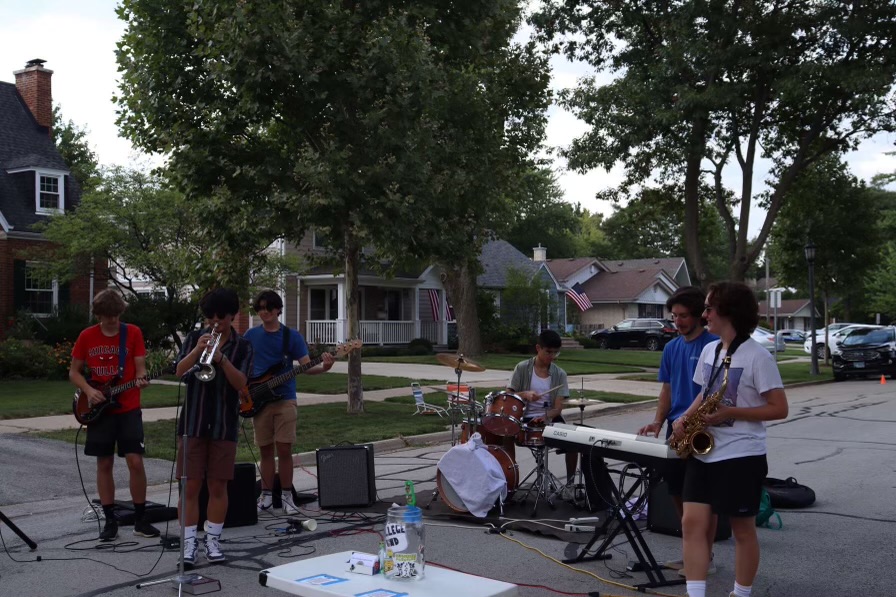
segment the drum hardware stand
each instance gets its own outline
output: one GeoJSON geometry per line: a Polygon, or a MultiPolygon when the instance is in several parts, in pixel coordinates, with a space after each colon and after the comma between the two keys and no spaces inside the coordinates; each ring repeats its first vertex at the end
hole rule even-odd
{"type": "Polygon", "coordinates": [[[527,446],[535,458],[536,462],[536,466],[519,485],[520,487],[534,474],[535,478],[523,497],[519,500],[521,504],[526,501],[530,493],[535,489],[535,501],[532,512],[533,517],[537,515],[538,502],[543,496],[551,509],[555,508],[553,502],[553,498],[560,487],[559,481],[550,471],[548,467],[548,458],[549,448],[544,445],[539,446],[527,446]]]}
{"type": "MultiPolygon", "coordinates": [[[[187,472],[188,424],[189,410],[187,409],[188,395],[186,391],[182,408],[184,423],[182,438],[182,468],[180,480],[179,513],[180,535],[180,555],[177,575],[135,585],[138,589],[159,584],[172,583],[177,587],[179,597],[184,593],[191,594],[198,594],[209,592],[207,585],[216,584],[219,591],[221,586],[219,581],[194,573],[186,573],[184,560],[185,540],[186,490],[188,477],[187,472]],[[195,587],[202,587],[199,591],[195,587]]],[[[184,374],[183,378],[200,370],[198,363],[184,374]]]]}
{"type": "Polygon", "coordinates": [[[5,524],[24,542],[28,545],[31,551],[33,551],[37,548],[37,544],[32,540],[20,529],[0,510],[0,522],[5,524]]]}

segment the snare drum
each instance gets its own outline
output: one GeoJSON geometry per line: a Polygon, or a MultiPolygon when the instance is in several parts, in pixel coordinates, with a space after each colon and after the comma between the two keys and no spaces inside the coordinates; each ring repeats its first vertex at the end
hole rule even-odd
{"type": "Polygon", "coordinates": [[[545,427],[544,424],[535,425],[531,423],[524,423],[521,430],[516,437],[516,444],[523,447],[539,447],[544,446],[544,440],[543,436],[545,427]]]}
{"type": "MultiPolygon", "coordinates": [[[[508,452],[496,445],[486,445],[485,447],[498,462],[505,476],[508,496],[512,495],[517,488],[519,481],[519,471],[518,466],[508,452]]],[[[442,499],[449,508],[457,512],[464,513],[468,511],[463,502],[446,478],[442,475],[441,471],[437,471],[436,480],[437,488],[442,499]]],[[[482,470],[471,470],[469,474],[484,476],[488,469],[483,468],[482,470]]],[[[489,494],[482,492],[483,497],[489,494]]]]}
{"type": "Polygon", "coordinates": [[[486,399],[485,413],[482,417],[482,427],[494,434],[501,436],[515,436],[522,429],[522,419],[526,404],[524,400],[515,394],[504,392],[489,393],[486,399]]]}

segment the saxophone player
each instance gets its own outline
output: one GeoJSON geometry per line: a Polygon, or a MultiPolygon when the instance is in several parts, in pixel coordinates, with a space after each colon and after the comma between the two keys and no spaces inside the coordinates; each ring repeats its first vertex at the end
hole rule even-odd
{"type": "Polygon", "coordinates": [[[749,336],[759,321],[758,304],[752,290],[741,282],[724,282],[710,285],[703,313],[709,331],[720,338],[703,349],[693,380],[703,388],[687,411],[673,423],[673,441],[682,441],[689,416],[699,416],[712,438],[712,447],[707,453],[696,453],[687,459],[683,493],[683,515],[682,522],[685,572],[688,597],[706,597],[706,573],[710,564],[712,540],[707,534],[714,515],[728,514],[735,543],[735,578],[731,597],[750,597],[759,562],[760,551],[755,524],[761,498],[762,484],[768,472],[765,422],[785,418],[788,413],[787,399],[774,357],[749,336]],[[710,397],[723,387],[721,400],[715,410],[699,408],[705,396],[710,397]]]}

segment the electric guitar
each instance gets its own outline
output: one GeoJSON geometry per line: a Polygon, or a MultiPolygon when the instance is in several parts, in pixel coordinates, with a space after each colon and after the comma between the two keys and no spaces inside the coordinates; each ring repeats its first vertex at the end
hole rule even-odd
{"type": "MultiPolygon", "coordinates": [[[[299,365],[289,371],[277,375],[276,371],[282,369],[280,363],[273,366],[265,373],[248,381],[246,386],[239,391],[240,405],[240,416],[246,418],[254,417],[268,404],[283,399],[283,397],[275,394],[273,390],[291,379],[323,362],[323,355],[305,364],[299,365]]],[[[338,358],[362,347],[361,339],[355,339],[338,345],[329,353],[338,358]]]]}
{"type": "MultiPolygon", "coordinates": [[[[90,386],[102,392],[106,400],[93,406],[89,405],[87,394],[79,388],[75,391],[72,408],[76,420],[83,425],[89,425],[97,421],[107,409],[118,406],[117,396],[137,385],[137,378],[120,385],[112,385],[115,379],[104,382],[92,380],[87,380],[90,386]]],[[[154,374],[148,375],[146,380],[150,380],[172,370],[170,366],[154,374]]]]}

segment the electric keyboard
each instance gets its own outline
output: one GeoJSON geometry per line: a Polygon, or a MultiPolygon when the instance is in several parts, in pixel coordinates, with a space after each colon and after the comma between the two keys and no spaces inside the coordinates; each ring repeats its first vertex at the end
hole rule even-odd
{"type": "Polygon", "coordinates": [[[545,426],[543,436],[546,445],[595,455],[626,462],[634,462],[647,466],[652,466],[669,459],[679,459],[678,454],[663,441],[657,438],[594,428],[590,427],[556,424],[545,426]]]}

